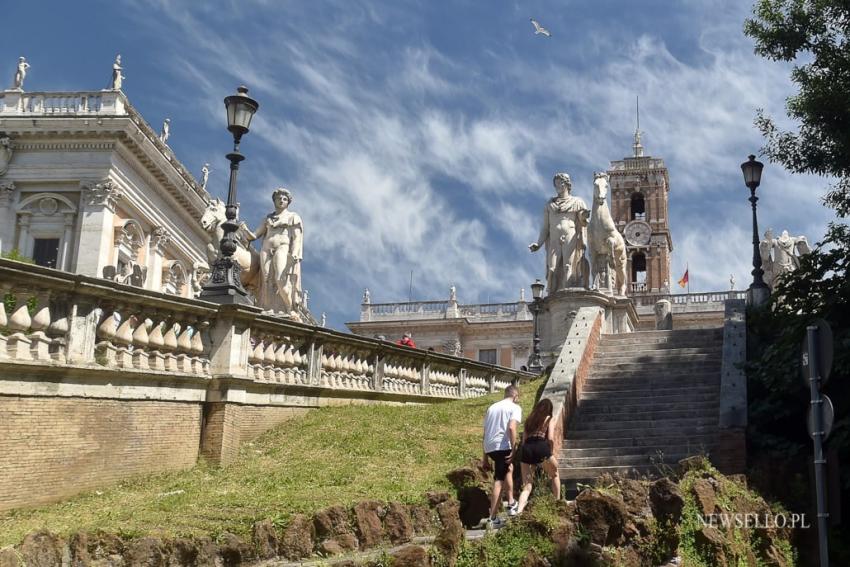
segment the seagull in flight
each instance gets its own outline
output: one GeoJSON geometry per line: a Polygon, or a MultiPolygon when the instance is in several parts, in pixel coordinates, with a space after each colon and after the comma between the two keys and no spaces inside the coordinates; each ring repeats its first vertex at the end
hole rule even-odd
{"type": "Polygon", "coordinates": [[[539,24],[534,18],[529,18],[535,30],[535,35],[541,34],[547,37],[551,37],[550,32],[539,24]]]}

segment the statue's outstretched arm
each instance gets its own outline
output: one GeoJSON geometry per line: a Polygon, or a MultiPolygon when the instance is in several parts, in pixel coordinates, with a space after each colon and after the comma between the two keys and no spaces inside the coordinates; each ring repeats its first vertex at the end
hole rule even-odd
{"type": "Polygon", "coordinates": [[[544,206],[543,219],[541,227],[537,240],[528,247],[533,253],[543,246],[547,239],[549,227],[549,208],[548,203],[544,206]]]}

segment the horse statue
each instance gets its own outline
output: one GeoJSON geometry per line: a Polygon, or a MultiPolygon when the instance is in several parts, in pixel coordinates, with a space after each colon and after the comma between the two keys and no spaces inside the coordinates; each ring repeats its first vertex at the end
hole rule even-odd
{"type": "Polygon", "coordinates": [[[594,176],[594,195],[588,230],[589,247],[591,268],[593,272],[593,287],[597,289],[601,287],[611,289],[615,295],[626,296],[626,272],[627,256],[624,238],[616,228],[606,201],[608,190],[608,175],[603,172],[596,172],[594,176]]]}
{"type": "MultiPolygon", "coordinates": [[[[217,198],[210,201],[200,221],[202,228],[206,231],[209,238],[207,245],[207,252],[208,262],[211,267],[219,254],[220,242],[224,232],[221,226],[226,219],[224,202],[217,198]]],[[[240,278],[243,286],[247,288],[256,288],[260,266],[259,255],[255,248],[242,239],[237,238],[237,248],[233,258],[241,268],[240,278]]]]}

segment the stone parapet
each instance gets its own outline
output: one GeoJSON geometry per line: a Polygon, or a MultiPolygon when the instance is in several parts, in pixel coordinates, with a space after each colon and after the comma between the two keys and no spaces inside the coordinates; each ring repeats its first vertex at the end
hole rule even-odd
{"type": "Polygon", "coordinates": [[[600,307],[581,307],[572,322],[566,339],[548,379],[541,397],[549,399],[553,405],[553,415],[556,425],[553,454],[560,454],[565,432],[576,409],[583,385],[593,360],[604,322],[604,310],[600,307]]]}
{"type": "Polygon", "coordinates": [[[425,403],[480,396],[534,376],[528,373],[276,318],[253,307],[215,304],[146,290],[105,280],[0,258],[0,414],[10,417],[0,422],[0,509],[47,502],[133,475],[189,467],[200,455],[223,465],[234,459],[242,442],[280,422],[313,408],[336,404],[425,403]],[[29,443],[37,429],[40,442],[29,443]]]}

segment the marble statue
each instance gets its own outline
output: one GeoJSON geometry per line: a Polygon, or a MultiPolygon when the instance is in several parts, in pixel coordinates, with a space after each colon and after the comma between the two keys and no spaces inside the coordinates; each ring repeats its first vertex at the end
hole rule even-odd
{"type": "Polygon", "coordinates": [[[451,284],[449,292],[450,290],[449,301],[452,302],[457,302],[457,295],[456,288],[453,284],[452,286],[451,284]]]}
{"type": "Polygon", "coordinates": [[[320,326],[322,327],[326,327],[327,317],[325,312],[322,312],[321,315],[320,326]]]}
{"type": "Polygon", "coordinates": [[[370,304],[371,302],[371,298],[370,291],[368,288],[364,288],[364,291],[362,300],[362,304],[370,304]]]}
{"type": "Polygon", "coordinates": [[[14,147],[10,138],[4,134],[0,134],[0,176],[4,175],[8,170],[14,149],[14,147]]]}
{"type": "Polygon", "coordinates": [[[27,71],[31,67],[26,61],[25,57],[21,56],[23,57],[19,57],[19,61],[17,65],[12,88],[14,90],[23,90],[23,86],[27,71]]]}
{"type": "Polygon", "coordinates": [[[292,193],[284,188],[278,188],[273,193],[275,211],[267,215],[255,232],[248,231],[248,240],[264,239],[260,253],[260,268],[257,298],[259,307],[300,320],[298,312],[302,307],[301,272],[301,264],[303,249],[303,222],[298,214],[287,210],[292,201],[292,193]]]}
{"type": "Polygon", "coordinates": [[[764,281],[772,288],[779,277],[786,273],[797,269],[800,265],[800,257],[809,253],[811,249],[805,236],[792,237],[785,229],[778,238],[774,238],[772,230],[768,229],[765,233],[765,238],[760,242],[759,247],[762,260],[762,269],[764,273],[764,281]]]}
{"type": "Polygon", "coordinates": [[[168,139],[170,135],[170,118],[166,118],[163,123],[161,132],[159,138],[163,143],[167,143],[168,139]]]}
{"type": "MultiPolygon", "coordinates": [[[[201,226],[206,232],[208,237],[207,248],[206,247],[208,264],[212,267],[220,252],[220,244],[224,231],[221,225],[226,221],[224,202],[219,199],[212,199],[208,204],[200,222],[201,226]]],[[[233,258],[240,267],[240,280],[243,286],[250,291],[256,291],[259,271],[259,260],[260,256],[256,249],[237,238],[237,248],[233,258]]]]}
{"type": "Polygon", "coordinates": [[[123,70],[121,64],[121,56],[122,55],[118,54],[113,65],[112,78],[112,83],[111,90],[121,90],[124,78],[126,78],[123,74],[123,70]]]}
{"type": "Polygon", "coordinates": [[[301,295],[301,303],[304,309],[308,309],[309,295],[309,290],[305,289],[303,289],[301,295]]]}
{"type": "Polygon", "coordinates": [[[202,168],[201,173],[201,185],[202,189],[206,189],[208,181],[210,171],[208,163],[205,163],[202,168]]]}
{"type": "Polygon", "coordinates": [[[603,172],[595,172],[594,177],[594,193],[592,210],[588,226],[590,255],[590,264],[593,275],[593,285],[596,289],[603,288],[608,289],[618,296],[625,296],[627,283],[626,272],[627,258],[625,240],[615,225],[606,201],[609,187],[608,175],[603,172]]]}
{"type": "Polygon", "coordinates": [[[734,291],[735,289],[735,279],[734,274],[730,274],[729,283],[730,281],[730,291],[734,291]]]}
{"type": "Polygon", "coordinates": [[[520,288],[520,296],[519,301],[521,302],[525,302],[525,288],[520,288]]]}
{"type": "Polygon", "coordinates": [[[557,173],[554,177],[553,182],[557,195],[548,201],[544,208],[542,224],[537,241],[529,245],[529,251],[534,252],[545,246],[547,273],[547,289],[550,293],[569,287],[588,287],[589,272],[584,258],[587,239],[587,225],[590,212],[582,199],[571,195],[571,180],[567,173],[557,173]]]}

